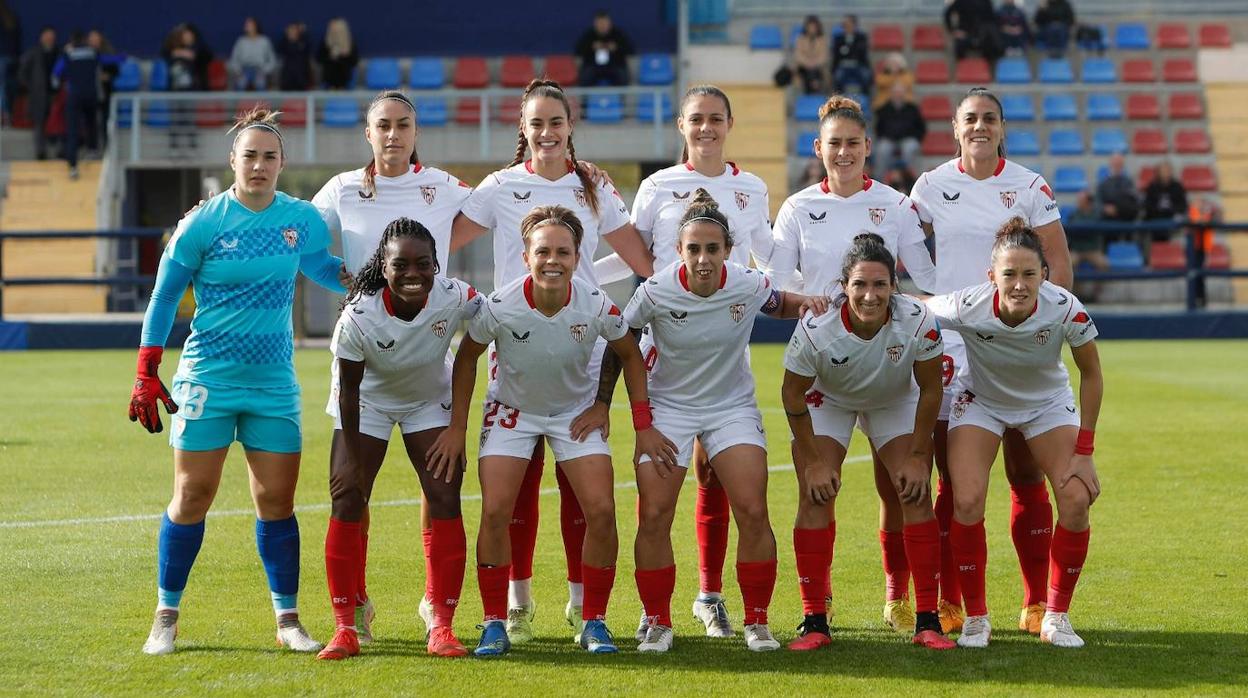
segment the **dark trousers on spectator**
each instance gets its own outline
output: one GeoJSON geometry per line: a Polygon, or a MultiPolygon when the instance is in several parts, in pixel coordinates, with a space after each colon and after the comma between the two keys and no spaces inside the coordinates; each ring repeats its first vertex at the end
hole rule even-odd
{"type": "Polygon", "coordinates": [[[629,75],[627,67],[623,66],[587,64],[580,68],[578,76],[578,83],[582,86],[592,87],[601,85],[614,86],[621,86],[629,84],[629,75]]]}
{"type": "Polygon", "coordinates": [[[85,141],[88,148],[94,149],[98,147],[98,116],[99,104],[97,99],[78,99],[71,95],[66,101],[66,147],[65,158],[71,168],[76,167],[78,163],[78,155],[80,130],[85,129],[85,141]]]}

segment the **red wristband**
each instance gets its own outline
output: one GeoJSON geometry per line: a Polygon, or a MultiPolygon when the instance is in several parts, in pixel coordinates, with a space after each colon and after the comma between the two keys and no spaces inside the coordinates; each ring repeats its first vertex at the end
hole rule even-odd
{"type": "Polygon", "coordinates": [[[1091,430],[1080,428],[1075,447],[1075,453],[1079,455],[1092,455],[1094,451],[1094,438],[1095,432],[1091,430]]]}
{"type": "Polygon", "coordinates": [[[139,349],[137,363],[137,375],[147,377],[155,377],[163,355],[163,347],[159,346],[141,346],[139,349]]]}
{"type": "Polygon", "coordinates": [[[651,428],[653,421],[653,417],[649,400],[630,402],[633,424],[635,432],[639,432],[651,428]]]}

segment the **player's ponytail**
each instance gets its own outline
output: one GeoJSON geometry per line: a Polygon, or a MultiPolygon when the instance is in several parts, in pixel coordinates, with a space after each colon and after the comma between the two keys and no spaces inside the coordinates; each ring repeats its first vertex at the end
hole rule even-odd
{"type": "Polygon", "coordinates": [[[864,232],[858,234],[854,237],[850,248],[844,256],[840,280],[842,286],[847,285],[850,274],[857,264],[867,262],[873,262],[883,264],[889,271],[891,283],[895,289],[898,284],[895,259],[881,236],[875,233],[864,232]]]}
{"type": "Polygon", "coordinates": [[[1042,268],[1047,271],[1048,265],[1044,254],[1042,241],[1037,233],[1020,217],[1013,217],[1005,223],[998,229],[991,253],[991,259],[994,266],[999,256],[1010,249],[1025,249],[1030,250],[1038,256],[1042,268]]]}
{"type": "Polygon", "coordinates": [[[698,188],[680,221],[678,228],[678,241],[691,223],[702,221],[716,224],[723,233],[725,247],[730,249],[733,244],[730,232],[728,219],[719,209],[718,203],[705,188],[698,188]]]}
{"type": "Polygon", "coordinates": [[[857,124],[865,130],[868,126],[861,105],[851,97],[837,94],[830,97],[818,110],[818,117],[821,128],[835,120],[843,119],[851,121],[857,124]]]}
{"type": "Polygon", "coordinates": [[[531,234],[539,228],[552,225],[563,227],[571,231],[578,254],[584,234],[584,229],[581,222],[574,212],[565,207],[557,205],[546,205],[533,208],[522,220],[520,226],[521,236],[527,250],[531,234]]]}
{"type": "Polygon", "coordinates": [[[235,134],[231,149],[236,145],[238,140],[245,131],[255,128],[271,132],[278,138],[281,155],[284,160],[284,140],[279,128],[278,118],[281,112],[257,105],[245,112],[238,113],[234,125],[226,132],[235,134]]]}
{"type": "Polygon", "coordinates": [[[355,276],[343,302],[344,306],[363,296],[373,296],[387,284],[383,271],[385,263],[387,245],[392,241],[403,238],[410,238],[427,242],[434,260],[434,274],[441,272],[437,260],[436,240],[428,229],[418,221],[401,216],[387,225],[371,258],[355,276]]]}
{"type": "MultiPolygon", "coordinates": [[[[403,103],[411,110],[414,127],[417,123],[416,110],[413,102],[402,92],[398,90],[385,90],[373,99],[366,111],[366,120],[376,106],[387,100],[391,100],[403,103]]],[[[361,191],[376,195],[375,181],[376,173],[376,159],[375,157],[365,166],[361,186],[361,191]]],[[[409,159],[410,164],[415,165],[420,161],[414,146],[409,159]]]]}
{"type": "MultiPolygon", "coordinates": [[[[729,99],[725,92],[719,87],[708,84],[693,85],[685,92],[681,99],[679,116],[683,119],[686,105],[692,98],[706,96],[719,98],[723,102],[726,118],[731,121],[732,117],[732,111],[729,99]]],[[[689,158],[688,145],[686,141],[682,146],[682,150],[678,165],[687,162],[689,158]]]]}
{"type": "MultiPolygon", "coordinates": [[[[524,107],[531,98],[544,97],[557,100],[563,105],[569,125],[573,122],[571,105],[559,82],[545,78],[536,78],[529,83],[521,97],[518,134],[516,151],[510,166],[514,166],[524,161],[528,143],[524,130],[524,107]]],[[[581,183],[586,203],[595,217],[599,215],[599,205],[597,187],[587,169],[576,160],[575,151],[570,130],[567,140],[567,148],[569,160],[581,183]]]]}

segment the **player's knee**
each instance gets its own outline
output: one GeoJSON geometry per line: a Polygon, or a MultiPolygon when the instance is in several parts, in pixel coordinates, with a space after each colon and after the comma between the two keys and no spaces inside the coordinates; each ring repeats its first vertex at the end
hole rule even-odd
{"type": "Polygon", "coordinates": [[[357,486],[331,489],[331,508],[332,516],[340,521],[353,522],[359,521],[363,518],[366,502],[362,492],[357,486]]]}
{"type": "Polygon", "coordinates": [[[441,483],[426,489],[424,494],[432,516],[439,519],[454,518],[460,516],[460,497],[458,487],[445,483],[441,483]]]}
{"type": "Polygon", "coordinates": [[[207,484],[184,480],[177,483],[173,499],[172,506],[180,515],[179,519],[201,520],[206,514],[212,502],[214,494],[214,488],[207,484]]]}
{"type": "Polygon", "coordinates": [[[765,499],[760,497],[740,504],[733,509],[733,514],[742,535],[752,534],[764,530],[770,530],[768,511],[765,499]]]}
{"type": "Polygon", "coordinates": [[[672,523],[672,512],[657,504],[643,502],[638,510],[638,534],[642,536],[662,535],[669,531],[672,523]]]}
{"type": "Polygon", "coordinates": [[[1056,489],[1056,498],[1059,517],[1072,522],[1086,522],[1091,504],[1091,497],[1086,487],[1078,480],[1070,480],[1065,488],[1056,489]]]}
{"type": "Polygon", "coordinates": [[[613,497],[609,496],[582,499],[580,503],[586,523],[587,531],[606,532],[615,529],[615,509],[613,497]]]}
{"type": "Polygon", "coordinates": [[[971,522],[978,521],[984,518],[985,504],[983,496],[975,493],[954,491],[954,512],[957,519],[964,522],[971,522]]]}
{"type": "Polygon", "coordinates": [[[483,503],[480,525],[481,529],[490,531],[494,533],[504,532],[510,524],[512,520],[512,509],[497,503],[483,503]]]}

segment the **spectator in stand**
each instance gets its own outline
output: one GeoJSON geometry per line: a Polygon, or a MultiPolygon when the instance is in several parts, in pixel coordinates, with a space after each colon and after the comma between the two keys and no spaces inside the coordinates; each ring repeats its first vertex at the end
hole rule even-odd
{"type": "Polygon", "coordinates": [[[1120,152],[1111,156],[1108,165],[1109,175],[1099,183],[1096,190],[1097,207],[1101,214],[1102,221],[1134,222],[1139,214],[1139,201],[1136,184],[1125,171],[1125,158],[1120,152]]]}
{"type": "Polygon", "coordinates": [[[311,49],[306,26],[303,22],[294,22],[286,26],[284,34],[276,48],[276,53],[281,62],[279,88],[284,91],[299,91],[308,89],[312,85],[311,72],[311,49]]]}
{"type": "Polygon", "coordinates": [[[47,156],[47,145],[46,124],[55,92],[52,87],[52,72],[58,56],[56,31],[51,27],[46,25],[41,31],[38,44],[27,50],[21,57],[18,72],[18,78],[21,86],[26,91],[28,115],[32,123],[36,156],[37,160],[45,160],[47,156]]]}
{"type": "Polygon", "coordinates": [[[1096,207],[1093,194],[1085,189],[1078,194],[1076,207],[1064,221],[1068,235],[1068,242],[1076,284],[1074,290],[1078,296],[1088,302],[1093,302],[1099,294],[1100,284],[1096,282],[1079,282],[1080,268],[1091,267],[1097,271],[1109,271],[1109,263],[1105,253],[1104,238],[1099,235],[1083,231],[1082,227],[1090,224],[1095,225],[1101,221],[1101,216],[1096,207]]]}
{"type": "Polygon", "coordinates": [[[317,54],[317,59],[321,67],[321,80],[329,90],[346,90],[351,84],[360,58],[346,19],[340,17],[329,20],[326,33],[317,54]]]}
{"type": "MultiPolygon", "coordinates": [[[[197,29],[189,23],[183,23],[176,26],[167,37],[161,55],[168,65],[169,90],[176,92],[198,91],[205,89],[208,83],[207,75],[208,67],[212,60],[212,53],[203,42],[197,29]]],[[[193,108],[188,102],[174,101],[171,110],[171,125],[169,129],[169,150],[176,154],[184,144],[189,149],[197,149],[197,132],[192,120],[193,108]]]]}
{"type": "Polygon", "coordinates": [[[876,138],[874,142],[875,159],[880,170],[890,169],[899,164],[907,169],[915,163],[921,149],[921,143],[926,133],[926,123],[917,105],[911,100],[907,98],[905,86],[896,82],[892,87],[889,100],[876,111],[876,138]]]}
{"type": "Polygon", "coordinates": [[[99,148],[98,127],[101,67],[105,63],[116,65],[121,61],[117,56],[102,56],[88,43],[86,35],[80,30],[75,30],[69,43],[53,68],[53,84],[58,87],[63,84],[66,92],[65,120],[66,124],[66,144],[65,155],[71,179],[78,179],[78,155],[80,130],[85,129],[85,142],[88,149],[95,150],[99,148]]]}
{"type": "Polygon", "coordinates": [[[618,86],[627,85],[630,81],[627,59],[633,52],[632,42],[621,30],[614,26],[609,13],[600,9],[594,16],[592,25],[578,40],[575,47],[575,53],[581,58],[581,65],[578,76],[578,83],[582,86],[596,86],[601,85],[618,86]]]}
{"type": "Polygon", "coordinates": [[[944,25],[953,39],[955,58],[961,60],[974,52],[990,62],[995,62],[1001,53],[1001,41],[997,30],[996,15],[991,0],[953,0],[948,3],[944,12],[944,25]]]}
{"type": "MultiPolygon", "coordinates": [[[[1203,268],[1208,254],[1212,252],[1214,244],[1214,230],[1209,227],[1195,225],[1199,223],[1222,223],[1222,212],[1218,205],[1211,199],[1207,197],[1200,197],[1191,203],[1188,212],[1188,218],[1194,224],[1188,227],[1188,233],[1194,237],[1193,246],[1194,254],[1193,265],[1198,268],[1203,268]]],[[[1206,278],[1202,276],[1197,278],[1195,293],[1195,300],[1197,307],[1206,307],[1206,278]]]]}
{"type": "MultiPolygon", "coordinates": [[[[1188,210],[1187,192],[1182,183],[1174,178],[1172,165],[1164,161],[1158,165],[1154,176],[1145,189],[1143,205],[1143,219],[1148,220],[1174,220],[1184,217],[1188,210]]],[[[1153,241],[1162,241],[1170,239],[1172,231],[1155,231],[1153,235],[1153,241]]]]}
{"type": "Polygon", "coordinates": [[[804,94],[824,94],[828,89],[830,77],[829,72],[830,50],[821,21],[814,15],[809,15],[804,19],[802,31],[795,40],[793,54],[795,69],[802,81],[802,86],[804,94]]]}
{"type": "Polygon", "coordinates": [[[1050,56],[1059,57],[1064,54],[1068,43],[1071,31],[1075,24],[1075,14],[1073,8],[1068,0],[1040,0],[1034,18],[1034,22],[1037,30],[1039,42],[1046,48],[1050,56]]]}
{"type": "Polygon", "coordinates": [[[1026,15],[1016,0],[1003,0],[1003,3],[996,13],[997,25],[1005,53],[1013,55],[1025,55],[1027,49],[1032,42],[1031,29],[1026,15]]]}
{"type": "Polygon", "coordinates": [[[9,6],[7,0],[0,0],[0,99],[3,109],[2,117],[6,125],[11,117],[12,104],[16,95],[18,85],[17,72],[20,57],[21,33],[20,21],[17,15],[9,6]]]}
{"type": "Polygon", "coordinates": [[[877,110],[890,100],[894,86],[900,85],[904,88],[906,101],[914,101],[914,92],[915,76],[909,68],[904,56],[898,52],[889,52],[878,67],[874,77],[875,89],[875,95],[872,105],[872,110],[877,110]]]}
{"type": "Polygon", "coordinates": [[[866,94],[870,91],[873,78],[869,56],[869,47],[867,34],[859,29],[856,15],[848,14],[842,22],[842,32],[834,36],[832,47],[832,71],[835,90],[839,92],[856,92],[866,94]]]}
{"type": "Polygon", "coordinates": [[[235,90],[267,90],[270,78],[276,68],[277,59],[270,39],[263,34],[257,20],[253,17],[247,17],[244,21],[242,35],[235,42],[228,64],[235,90]]]}

